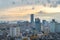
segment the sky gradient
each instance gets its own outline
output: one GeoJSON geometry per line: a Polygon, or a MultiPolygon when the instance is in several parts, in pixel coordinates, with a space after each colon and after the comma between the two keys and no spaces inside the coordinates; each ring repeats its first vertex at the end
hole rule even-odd
{"type": "Polygon", "coordinates": [[[60,14],[60,0],[0,0],[0,20],[6,20],[10,21],[15,20],[30,20],[30,14],[35,14],[35,17],[39,17],[40,19],[44,19],[48,20],[55,19],[58,21],[60,21],[60,16],[59,18],[60,14]]]}

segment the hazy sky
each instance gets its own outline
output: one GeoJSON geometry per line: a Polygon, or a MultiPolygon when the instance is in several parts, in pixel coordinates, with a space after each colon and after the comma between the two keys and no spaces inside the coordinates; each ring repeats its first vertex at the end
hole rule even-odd
{"type": "Polygon", "coordinates": [[[0,0],[0,20],[10,20],[8,21],[13,20],[29,20],[30,18],[30,14],[33,14],[31,13],[35,14],[35,17],[39,17],[41,19],[52,20],[50,19],[55,18],[58,22],[60,19],[59,15],[60,17],[60,0],[0,0]]]}

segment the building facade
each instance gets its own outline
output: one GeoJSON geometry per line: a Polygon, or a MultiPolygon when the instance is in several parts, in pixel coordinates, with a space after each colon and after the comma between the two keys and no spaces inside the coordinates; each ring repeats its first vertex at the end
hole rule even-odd
{"type": "Polygon", "coordinates": [[[49,25],[48,21],[44,20],[42,22],[42,31],[45,33],[49,33],[49,25]]]}
{"type": "Polygon", "coordinates": [[[50,25],[49,29],[50,27],[50,32],[53,33],[57,32],[55,31],[56,25],[56,23],[54,19],[52,19],[51,23],[50,21],[50,25]]]}
{"type": "Polygon", "coordinates": [[[55,31],[58,33],[60,33],[60,23],[56,23],[56,26],[55,31]]]}
{"type": "Polygon", "coordinates": [[[31,23],[34,23],[34,14],[31,14],[31,23]]]}
{"type": "Polygon", "coordinates": [[[36,18],[35,21],[35,26],[37,33],[40,32],[41,32],[41,23],[39,18],[36,18]]]}
{"type": "Polygon", "coordinates": [[[20,27],[10,27],[10,32],[9,33],[11,37],[19,37],[20,35],[20,27]]]}

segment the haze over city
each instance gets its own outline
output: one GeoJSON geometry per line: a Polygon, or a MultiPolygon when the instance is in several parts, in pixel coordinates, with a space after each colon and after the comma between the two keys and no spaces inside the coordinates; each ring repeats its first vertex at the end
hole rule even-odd
{"type": "Polygon", "coordinates": [[[60,40],[60,0],[0,0],[0,40],[60,40]]]}

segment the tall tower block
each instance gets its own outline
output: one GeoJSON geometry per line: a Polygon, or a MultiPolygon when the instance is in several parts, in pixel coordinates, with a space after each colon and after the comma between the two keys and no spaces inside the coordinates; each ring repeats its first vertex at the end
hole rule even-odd
{"type": "Polygon", "coordinates": [[[34,21],[34,14],[31,14],[31,20],[30,20],[32,24],[34,21]]]}

